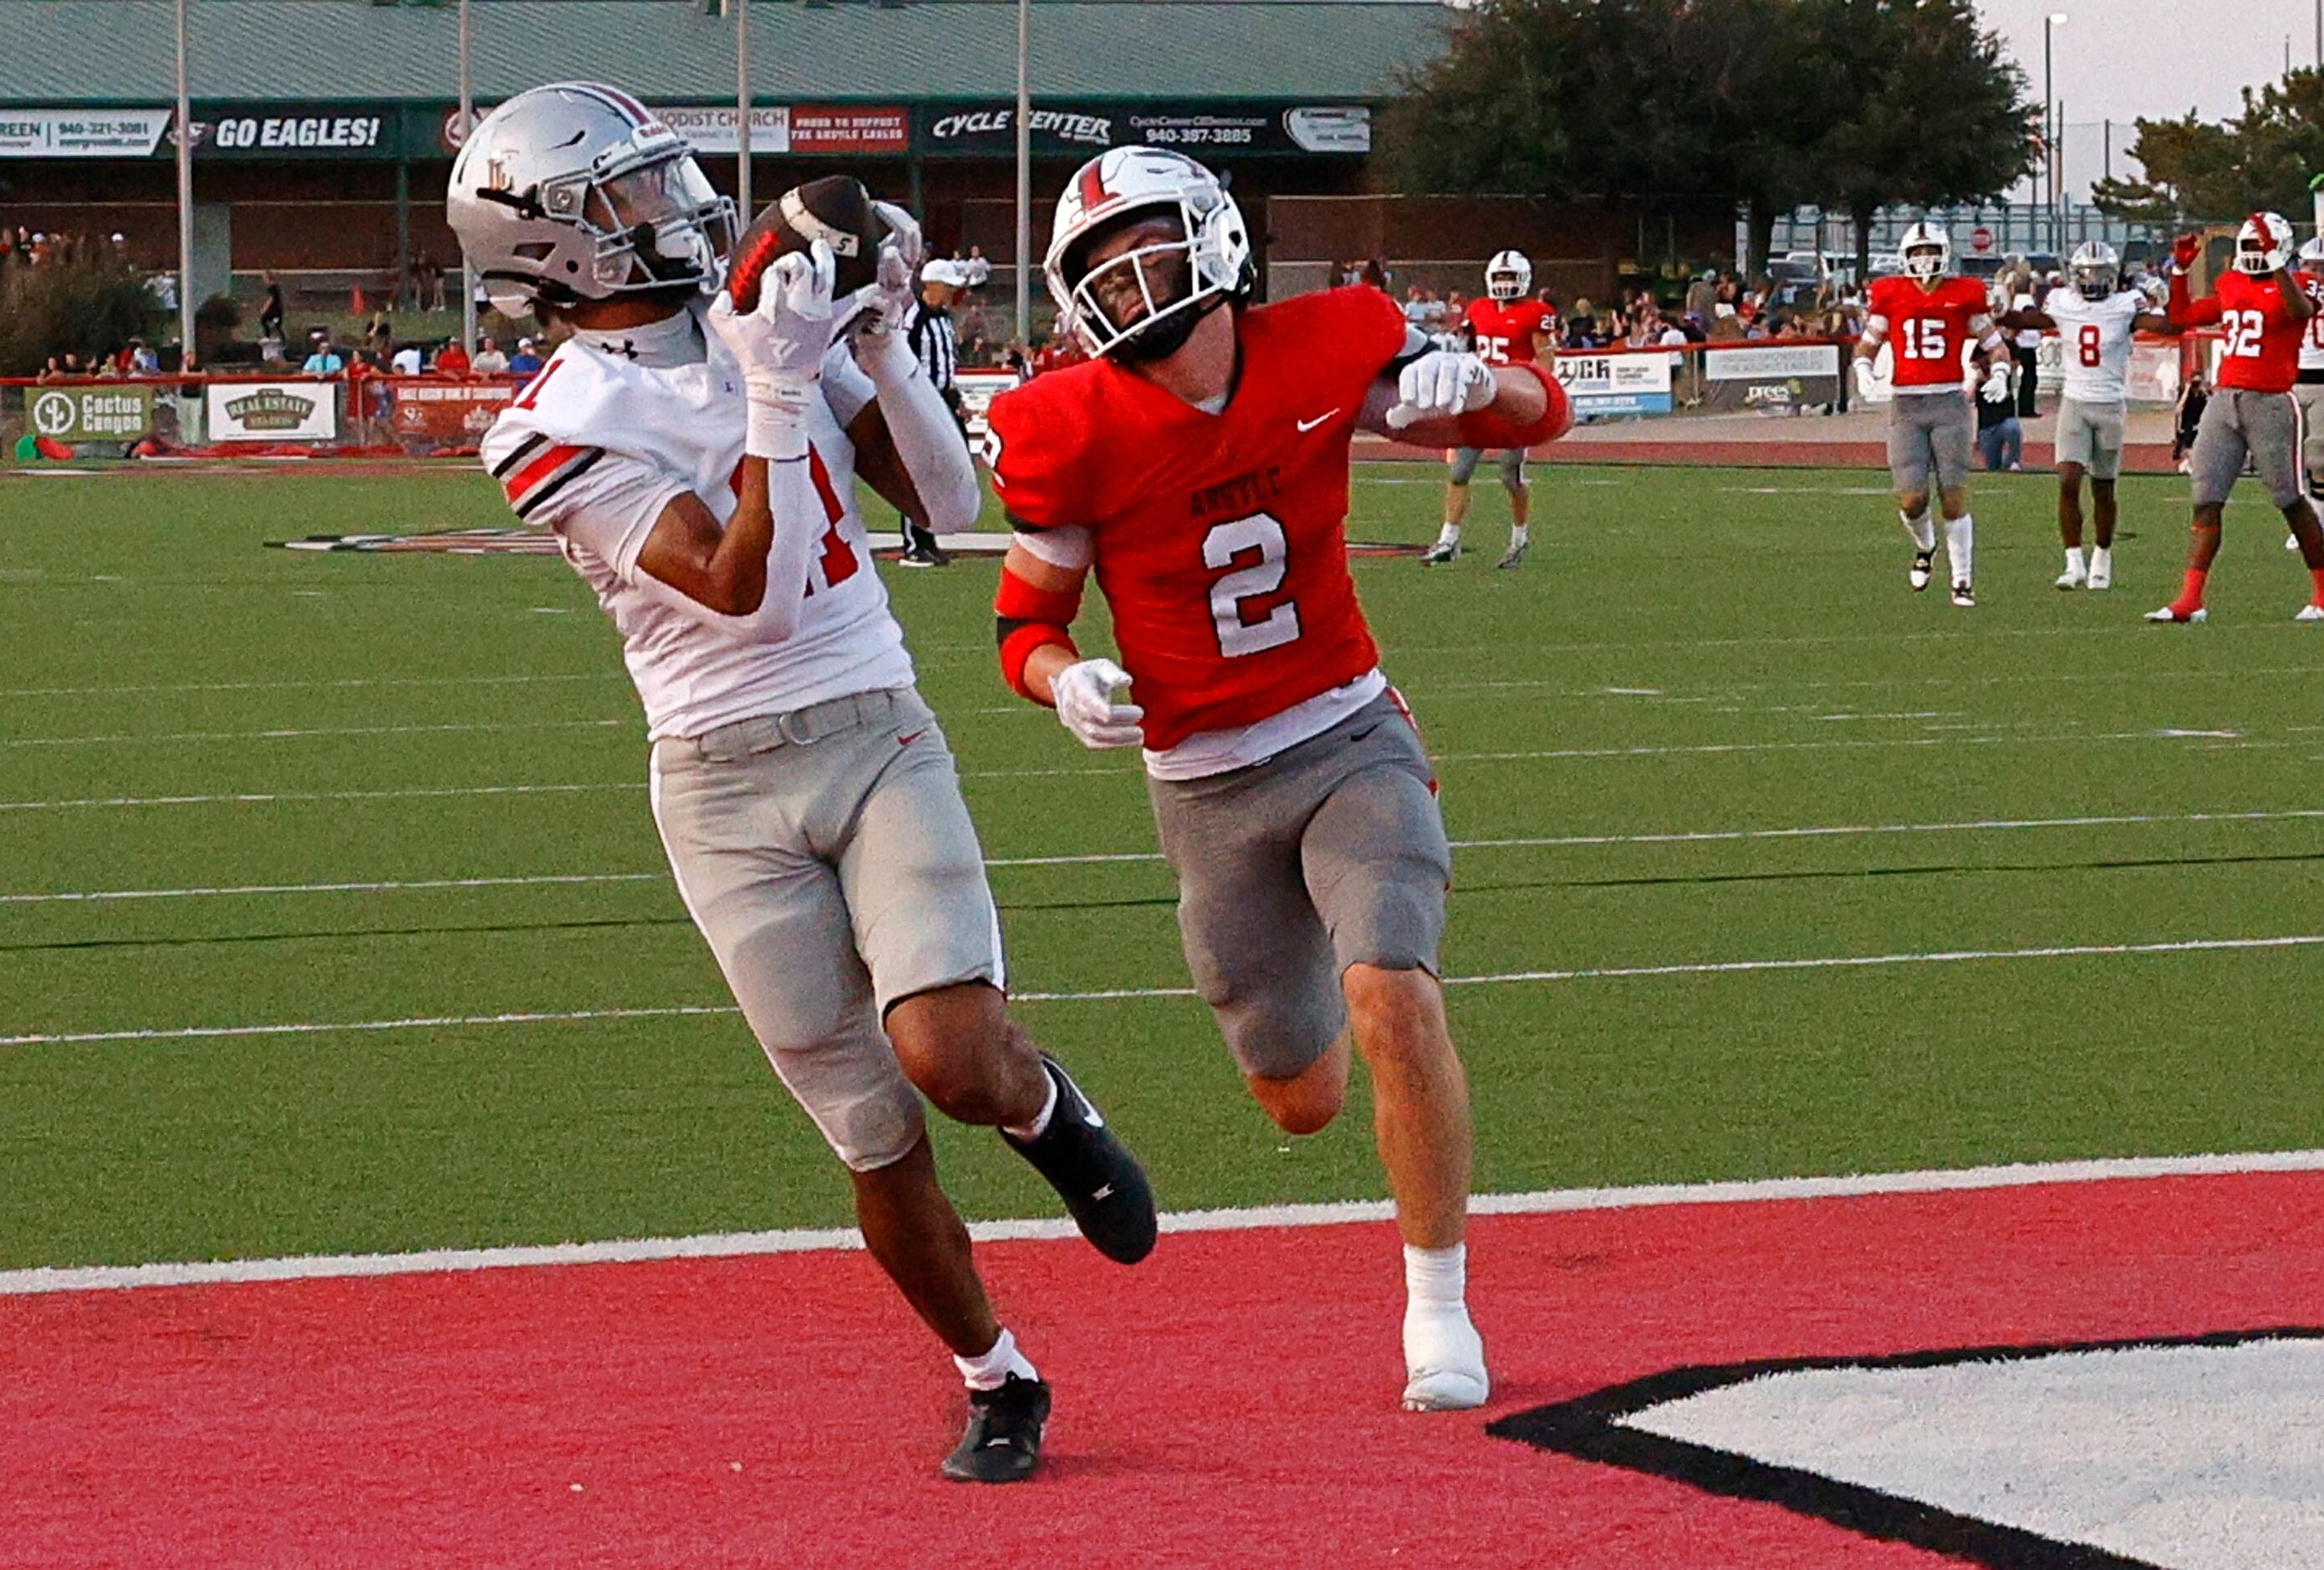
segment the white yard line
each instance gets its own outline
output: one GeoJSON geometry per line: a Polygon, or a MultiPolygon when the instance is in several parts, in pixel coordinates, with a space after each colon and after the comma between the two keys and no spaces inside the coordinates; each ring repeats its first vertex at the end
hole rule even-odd
{"type": "Polygon", "coordinates": [[[313,791],[230,792],[143,797],[69,799],[0,802],[0,812],[14,811],[123,808],[228,804],[238,805],[582,793],[610,790],[643,791],[647,787],[642,780],[635,781],[563,784],[526,784],[313,791]]]}
{"type": "MultiPolygon", "coordinates": [[[[70,1268],[38,1268],[0,1271],[0,1297],[302,1279],[352,1278],[860,1250],[862,1239],[853,1228],[782,1230],[540,1245],[70,1268]]],[[[2324,1170],[2324,1150],[2181,1157],[2126,1158],[1857,1174],[1472,1196],[1469,1213],[1480,1216],[1556,1214],[1697,1205],[1758,1204],[2324,1170]]],[[[1369,1200],[1172,1213],[1161,1217],[1162,1232],[1178,1233],[1384,1223],[1394,1214],[1387,1201],[1369,1200]]],[[[973,1222],[968,1230],[980,1242],[1071,1238],[1075,1229],[1064,1218],[973,1222]]]]}
{"type": "Polygon", "coordinates": [[[142,695],[451,686],[627,682],[625,675],[618,667],[585,672],[430,677],[310,679],[103,686],[0,688],[0,699],[59,697],[109,697],[142,695]]]}
{"type": "MultiPolygon", "coordinates": [[[[1600,847],[1987,833],[2122,827],[2236,824],[2324,820],[2324,808],[2160,814],[2092,815],[2043,818],[1999,818],[1942,822],[1808,826],[1767,828],[1459,839],[1449,842],[1455,850],[1600,847]]],[[[0,906],[182,899],[441,891],[659,882],[668,875],[659,870],[650,872],[512,875],[481,877],[0,893],[0,906]]],[[[1086,854],[987,858],[985,866],[997,869],[1159,863],[1165,858],[1157,852],[1086,854]]]]}
{"type": "MultiPolygon", "coordinates": [[[[1747,959],[1508,972],[1444,978],[1446,986],[1517,984],[1993,962],[2299,949],[2324,945],[2324,933],[2264,937],[2201,938],[2138,943],[2064,945],[2015,948],[1972,948],[1866,955],[1747,959]]],[[[310,1021],[0,1035],[0,1048],[197,1039],[261,1038],[732,1014],[740,1011],[730,1005],[673,1005],[651,1007],[429,1016],[353,1021],[310,1021]]],[[[1128,987],[1093,990],[1012,993],[1010,1001],[1019,1003],[1182,999],[1196,996],[1191,987],[1128,987]]]]}
{"type": "Polygon", "coordinates": [[[635,716],[607,718],[484,722],[334,727],[287,727],[236,732],[190,732],[46,737],[14,737],[0,739],[0,747],[17,748],[254,741],[484,732],[494,733],[576,728],[611,728],[638,725],[635,716]]]}

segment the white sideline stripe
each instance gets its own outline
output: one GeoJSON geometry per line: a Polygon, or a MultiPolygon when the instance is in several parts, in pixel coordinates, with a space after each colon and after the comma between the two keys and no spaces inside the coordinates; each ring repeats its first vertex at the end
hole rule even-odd
{"type": "MultiPolygon", "coordinates": [[[[2013,960],[2151,956],[2300,948],[2324,945],[2324,934],[1999,949],[1974,949],[1520,971],[1444,978],[1445,987],[1875,967],[2013,960]]],[[[674,1005],[651,1007],[428,1017],[338,1022],[319,1021],[0,1035],[0,1048],[187,1039],[275,1037],[676,1017],[709,1017],[740,1013],[733,1005],[674,1005]]],[[[1192,987],[1147,987],[1070,991],[1011,993],[1010,1001],[1019,1003],[1178,999],[1196,997],[1192,987]]]]}
{"type": "MultiPolygon", "coordinates": [[[[1672,831],[1660,833],[1458,839],[1449,842],[1455,850],[1612,846],[1629,845],[1672,845],[2161,825],[2324,820],[2324,808],[2171,814],[2134,814],[1869,825],[1808,826],[1745,830],[1672,831]]],[[[121,901],[184,898],[431,891],[656,881],[667,874],[658,872],[551,874],[400,881],[391,880],[106,891],[0,893],[0,905],[121,901]]],[[[1027,868],[1071,865],[1158,863],[1166,859],[1157,852],[987,858],[988,868],[1027,868]]]]}
{"type": "MultiPolygon", "coordinates": [[[[44,1267],[0,1271],[0,1296],[415,1274],[861,1250],[862,1235],[853,1228],[783,1230],[539,1245],[72,1268],[44,1267]]],[[[2324,1150],[2181,1157],[2122,1158],[1936,1169],[1471,1196],[1468,1208],[1475,1215],[1540,1214],[1680,1205],[1775,1203],[2188,1178],[2324,1171],[2324,1150]]],[[[1389,1201],[1370,1200],[1168,1213],[1160,1217],[1160,1231],[1172,1233],[1257,1230],[1386,1222],[1394,1216],[1389,1201]]],[[[1076,1235],[1070,1220],[1040,1218],[971,1223],[968,1231],[979,1242],[1067,1239],[1076,1235]]]]}
{"type": "MultiPolygon", "coordinates": [[[[1572,848],[1634,845],[1673,845],[2165,825],[2249,823],[2324,819],[2324,808],[2171,814],[2129,814],[1868,825],[1807,826],[1744,830],[1674,831],[1646,834],[1533,836],[1452,840],[1453,849],[1572,848]]],[[[659,872],[552,874],[401,881],[389,880],[134,890],[0,893],[0,905],[119,901],[183,898],[449,890],[654,881],[665,874],[659,872]]],[[[1157,863],[1165,859],[1158,851],[987,858],[988,868],[1023,868],[1091,864],[1157,863]]]]}
{"type": "Polygon", "coordinates": [[[303,728],[285,727],[238,732],[194,732],[51,737],[17,737],[0,739],[0,747],[16,748],[202,742],[235,742],[323,737],[373,736],[475,732],[504,732],[573,728],[609,728],[635,724],[633,717],[502,722],[468,722],[419,725],[303,728]]]}
{"type": "Polygon", "coordinates": [[[142,695],[275,690],[300,690],[408,687],[604,682],[627,679],[619,669],[591,672],[393,678],[359,678],[231,681],[69,688],[0,688],[0,698],[142,695]]]}
{"type": "Polygon", "coordinates": [[[431,798],[574,793],[609,790],[645,790],[642,780],[598,783],[505,785],[275,792],[230,792],[151,797],[124,797],[0,802],[0,811],[142,808],[217,804],[255,804],[431,798]]]}

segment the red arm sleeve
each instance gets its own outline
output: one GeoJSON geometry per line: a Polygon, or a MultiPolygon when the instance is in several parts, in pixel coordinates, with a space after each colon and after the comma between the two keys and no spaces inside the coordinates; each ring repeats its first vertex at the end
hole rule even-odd
{"type": "Polygon", "coordinates": [[[2173,326],[2183,328],[2215,324],[2221,320],[2221,306],[2215,294],[2200,300],[2190,300],[2186,273],[2174,268],[2170,273],[2168,317],[2173,326]]]}
{"type": "Polygon", "coordinates": [[[1482,449],[1526,448],[1557,439],[1572,429],[1572,414],[1569,397],[1549,366],[1536,361],[1525,361],[1497,368],[1531,374],[1542,383],[1546,396],[1543,418],[1531,424],[1517,424],[1491,406],[1461,416],[1455,424],[1461,445],[1482,449]]]}

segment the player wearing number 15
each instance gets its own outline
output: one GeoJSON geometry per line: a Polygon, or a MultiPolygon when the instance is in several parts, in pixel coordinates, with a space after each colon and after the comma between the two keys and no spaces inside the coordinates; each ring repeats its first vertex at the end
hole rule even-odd
{"type": "Polygon", "coordinates": [[[2204,620],[2207,576],[2220,544],[2224,504],[2248,457],[2282,513],[2312,576],[2311,598],[2294,619],[2324,622],[2324,536],[2301,480],[2301,411],[2292,395],[2301,339],[2324,292],[2324,282],[2292,270],[2293,235],[2284,217],[2270,211],[2248,217],[2238,232],[2232,270],[2222,274],[2211,297],[2192,300],[2186,274],[2200,251],[2198,236],[2182,235],[2173,247],[2168,315],[2181,328],[2218,324],[2223,332],[2216,389],[2206,407],[2190,457],[2192,539],[2184,586],[2177,600],[2147,614],[2150,621],[2183,623],[2204,620]]]}
{"type": "Polygon", "coordinates": [[[1250,307],[1250,245],[1241,216],[1213,174],[1176,153],[1131,146],[1085,163],[1061,198],[1044,268],[1050,291],[1094,357],[995,400],[986,455],[1014,530],[996,605],[1004,677],[1092,748],[1144,744],[1150,798],[1177,885],[1184,953],[1256,1100],[1278,1126],[1298,1134],[1321,1130],[1342,1107],[1353,1048],[1372,1072],[1378,1141],[1406,1248],[1405,1406],[1417,1410],[1476,1407],[1489,1393],[1482,1344],[1466,1312],[1464,1221],[1471,1151],[1464,1073],[1451,1039],[1436,973],[1451,860],[1430,765],[1413,725],[1382,674],[1346,558],[1350,445],[1356,429],[1393,430],[1418,445],[1505,448],[1554,439],[1571,421],[1564,393],[1539,365],[1493,367],[1469,353],[1434,349],[1379,290],[1354,286],[1250,307]],[[1122,662],[1081,657],[1068,630],[1093,568],[1109,605],[1122,662]]]}
{"type": "Polygon", "coordinates": [[[1978,396],[1997,403],[2010,398],[2008,350],[1989,313],[1984,286],[1973,279],[1949,275],[1950,241],[1941,226],[1925,221],[1909,226],[1899,245],[1904,273],[1872,281],[1865,330],[1856,350],[1855,369],[1859,389],[1869,399],[1873,362],[1884,342],[1891,348],[1893,368],[1887,453],[1900,518],[1914,547],[1907,582],[1915,593],[1925,589],[1931,579],[1936,534],[1928,513],[1932,479],[1943,519],[1953,605],[1966,608],[1973,605],[1973,525],[1968,490],[1974,415],[1964,395],[1965,356],[1973,346],[1981,350],[1987,368],[1978,396]]]}

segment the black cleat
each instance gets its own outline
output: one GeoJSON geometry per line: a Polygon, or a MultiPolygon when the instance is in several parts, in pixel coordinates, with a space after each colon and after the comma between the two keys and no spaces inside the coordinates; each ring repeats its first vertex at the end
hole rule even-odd
{"type": "Polygon", "coordinates": [[[960,1444],[942,1464],[942,1475],[954,1482],[1004,1483],[1024,1481],[1038,1469],[1045,1424],[1051,1407],[1051,1391],[1047,1382],[1010,1374],[997,1390],[969,1391],[969,1421],[960,1444]]]}
{"type": "Polygon", "coordinates": [[[1158,1229],[1151,1187],[1140,1165],[1061,1066],[1044,1052],[1041,1062],[1057,1086],[1058,1099],[1048,1123],[1038,1139],[1024,1143],[1003,1131],[1002,1135],[1059,1193],[1083,1234],[1100,1252],[1121,1264],[1136,1263],[1151,1252],[1158,1229]]]}
{"type": "Polygon", "coordinates": [[[1933,551],[1916,551],[1908,576],[1908,583],[1914,593],[1924,592],[1932,580],[1933,551]]]}

